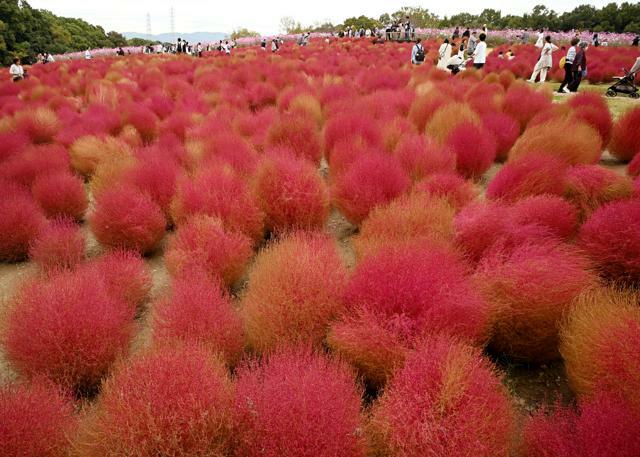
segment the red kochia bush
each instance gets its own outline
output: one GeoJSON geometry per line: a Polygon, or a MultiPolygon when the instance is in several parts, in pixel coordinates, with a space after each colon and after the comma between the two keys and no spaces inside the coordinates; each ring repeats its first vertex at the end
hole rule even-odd
{"type": "Polygon", "coordinates": [[[66,172],[60,172],[58,173],[46,174],[36,178],[31,188],[33,196],[48,217],[64,216],[73,218],[77,220],[81,220],[88,206],[88,200],[84,188],[82,179],[66,172]]]}
{"type": "Polygon", "coordinates": [[[236,455],[251,457],[263,456],[267,457],[288,456],[295,457],[316,456],[356,457],[364,455],[364,447],[359,432],[361,425],[360,411],[361,389],[356,385],[353,375],[345,365],[304,349],[284,349],[261,361],[249,363],[239,370],[235,401],[237,440],[236,455]]]}
{"type": "Polygon", "coordinates": [[[184,179],[178,185],[177,191],[171,206],[171,214],[174,221],[178,224],[185,222],[188,217],[198,214],[203,214],[221,219],[226,229],[239,231],[249,236],[252,240],[257,241],[263,238],[264,224],[264,216],[245,182],[233,172],[224,169],[215,168],[207,169],[196,175],[193,180],[184,179]]]}
{"type": "Polygon", "coordinates": [[[255,176],[254,187],[257,199],[266,217],[266,226],[271,232],[280,233],[297,229],[320,229],[324,224],[329,214],[329,198],[326,186],[315,168],[308,161],[290,156],[286,151],[271,151],[271,155],[265,158],[259,166],[255,176]]]}
{"type": "Polygon", "coordinates": [[[133,313],[127,305],[112,298],[97,275],[82,271],[60,273],[46,280],[28,282],[19,292],[10,306],[3,336],[7,357],[19,373],[31,377],[43,375],[68,388],[75,388],[81,390],[94,388],[119,356],[127,352],[129,341],[133,333],[133,313]]]}
{"type": "Polygon", "coordinates": [[[153,251],[164,236],[166,225],[166,219],[159,206],[149,197],[133,187],[125,186],[120,186],[113,189],[106,190],[97,197],[94,211],[90,216],[89,222],[93,232],[99,242],[109,248],[117,248],[130,249],[144,254],[153,251]]]}
{"type": "Polygon", "coordinates": [[[496,142],[496,158],[502,162],[507,159],[509,151],[520,135],[520,126],[514,118],[506,114],[499,112],[487,112],[482,115],[482,123],[485,131],[493,135],[496,142]]]}
{"type": "Polygon", "coordinates": [[[369,146],[381,145],[381,134],[377,125],[360,113],[356,112],[346,112],[332,117],[326,124],[324,132],[324,141],[327,154],[328,156],[338,142],[346,140],[356,141],[356,138],[360,138],[369,146]]]}
{"type": "Polygon", "coordinates": [[[609,152],[617,158],[623,161],[628,161],[633,159],[638,152],[638,145],[640,145],[640,108],[637,107],[628,111],[617,120],[614,125],[611,138],[609,145],[609,152]]]}
{"type": "Polygon", "coordinates": [[[405,170],[411,177],[415,181],[419,180],[428,175],[441,172],[455,172],[456,156],[449,148],[441,145],[433,139],[423,135],[406,133],[399,141],[395,149],[395,153],[405,170]]]}
{"type": "Polygon", "coordinates": [[[0,388],[0,447],[4,456],[64,457],[68,455],[69,444],[67,438],[75,429],[74,407],[71,399],[56,386],[42,379],[36,379],[27,384],[6,384],[0,388]]]}
{"type": "Polygon", "coordinates": [[[598,165],[579,165],[568,169],[565,180],[565,187],[564,196],[570,201],[579,209],[583,217],[587,217],[600,206],[611,201],[629,198],[633,195],[633,186],[630,178],[598,165]]]}
{"type": "MultiPolygon", "coordinates": [[[[636,153],[636,154],[633,159],[629,164],[627,170],[627,174],[632,177],[636,177],[640,176],[640,154],[636,153]]],[[[638,151],[640,152],[640,144],[638,147],[638,151]]]]}
{"type": "Polygon", "coordinates": [[[270,128],[268,134],[268,145],[273,146],[283,146],[289,148],[298,156],[317,164],[320,160],[322,156],[322,148],[320,135],[318,132],[316,122],[312,117],[304,116],[299,113],[293,114],[282,114],[280,118],[273,123],[270,128]]]}
{"type": "Polygon", "coordinates": [[[456,156],[456,168],[458,172],[467,178],[477,179],[489,169],[496,157],[496,143],[492,135],[476,125],[469,122],[463,122],[453,128],[446,140],[446,144],[452,149],[456,156]]]}
{"type": "Polygon", "coordinates": [[[122,363],[110,378],[104,383],[101,394],[94,408],[89,414],[74,443],[75,456],[86,457],[113,455],[147,456],[204,457],[229,455],[231,437],[233,393],[232,385],[222,364],[214,360],[208,352],[194,347],[171,348],[165,346],[140,355],[127,363],[122,363]]]}
{"type": "Polygon", "coordinates": [[[0,182],[3,188],[3,194],[0,200],[0,261],[11,262],[20,261],[26,258],[30,244],[34,241],[46,224],[46,219],[30,195],[14,186],[0,182]]]}
{"type": "Polygon", "coordinates": [[[66,219],[57,219],[49,223],[34,240],[29,249],[29,257],[34,262],[43,270],[48,271],[73,268],[84,259],[85,251],[85,238],[80,228],[72,220],[66,219]]]}
{"type": "Polygon", "coordinates": [[[513,84],[507,91],[504,102],[504,112],[518,121],[520,125],[521,130],[525,129],[528,123],[537,113],[541,112],[550,107],[552,102],[551,97],[543,92],[533,90],[523,85],[517,85],[513,84]]]}
{"type": "Polygon", "coordinates": [[[241,313],[249,345],[258,352],[270,351],[283,342],[313,344],[320,346],[325,336],[328,325],[343,309],[340,299],[346,285],[346,272],[333,241],[325,235],[299,232],[277,241],[259,253],[249,274],[247,291],[242,300],[241,313]]]}
{"type": "Polygon", "coordinates": [[[577,232],[579,215],[577,209],[570,203],[560,197],[551,195],[538,195],[524,198],[514,203],[509,211],[511,220],[517,225],[521,225],[536,224],[550,229],[553,234],[560,238],[569,239],[573,237],[577,232]]]}
{"type": "Polygon", "coordinates": [[[201,215],[193,217],[179,227],[174,236],[170,241],[165,257],[165,262],[170,273],[174,276],[181,276],[189,273],[193,267],[198,267],[215,279],[221,280],[225,286],[231,286],[241,277],[252,254],[251,240],[244,234],[224,229],[221,222],[215,218],[201,215]]]}
{"type": "Polygon", "coordinates": [[[523,244],[507,252],[495,248],[479,265],[475,275],[476,284],[486,300],[492,305],[493,323],[491,346],[497,352],[506,354],[514,359],[535,362],[544,362],[559,357],[558,348],[558,329],[560,321],[574,299],[588,287],[596,284],[596,277],[589,271],[590,263],[572,247],[549,242],[545,243],[538,242],[523,244]]]}
{"type": "Polygon", "coordinates": [[[393,455],[434,457],[449,456],[468,456],[489,457],[510,455],[516,427],[516,417],[507,392],[490,362],[482,357],[479,350],[447,338],[429,338],[415,352],[408,356],[404,366],[395,375],[379,400],[374,406],[371,421],[368,428],[370,443],[376,455],[393,455]]]}
{"type": "Polygon", "coordinates": [[[380,154],[363,154],[357,158],[353,164],[342,174],[336,177],[332,191],[333,201],[347,219],[356,224],[361,223],[374,206],[388,202],[406,191],[411,182],[397,160],[391,157],[380,154]]]}
{"type": "Polygon", "coordinates": [[[179,171],[178,164],[169,158],[153,157],[145,158],[143,163],[137,165],[126,173],[125,181],[131,184],[148,195],[161,207],[164,212],[168,214],[170,204],[175,192],[176,182],[179,171]]]}
{"type": "Polygon", "coordinates": [[[557,195],[563,195],[565,174],[568,166],[561,158],[542,154],[531,154],[509,162],[503,166],[489,183],[486,192],[488,199],[503,199],[509,201],[515,201],[526,196],[546,194],[557,195]]]}
{"type": "Polygon", "coordinates": [[[632,200],[613,202],[598,208],[582,226],[578,236],[580,248],[584,249],[598,267],[602,275],[610,279],[627,280],[633,282],[640,279],[640,200],[632,200]]]}
{"type": "Polygon", "coordinates": [[[451,253],[431,246],[423,248],[413,246],[402,250],[385,249],[373,256],[367,257],[359,264],[348,286],[344,299],[347,314],[332,326],[328,341],[331,348],[360,370],[366,379],[374,385],[381,385],[392,372],[396,364],[402,361],[403,348],[409,349],[424,335],[438,333],[454,335],[467,341],[482,344],[487,337],[488,313],[487,305],[471,286],[467,276],[467,267],[451,253]],[[377,335],[378,344],[371,344],[372,335],[377,335]]]}
{"type": "Polygon", "coordinates": [[[243,348],[243,337],[242,322],[232,306],[230,298],[223,290],[217,281],[213,281],[204,273],[195,269],[186,275],[173,281],[171,297],[156,304],[153,325],[154,341],[158,344],[180,341],[197,343],[221,355],[226,363],[232,365],[238,360],[243,348]]]}
{"type": "Polygon", "coordinates": [[[628,402],[613,394],[604,394],[580,403],[577,412],[567,407],[560,407],[550,416],[546,410],[540,411],[525,423],[522,455],[526,457],[601,457],[605,456],[626,457],[635,457],[640,454],[640,412],[632,407],[628,402]]]}
{"type": "Polygon", "coordinates": [[[420,191],[428,193],[432,195],[445,198],[455,209],[459,210],[475,199],[480,194],[480,189],[471,182],[454,173],[441,173],[432,175],[424,179],[415,185],[414,189],[420,191]]]}
{"type": "Polygon", "coordinates": [[[51,142],[60,129],[61,124],[55,112],[48,108],[41,107],[34,109],[27,109],[16,113],[15,119],[15,123],[18,130],[27,134],[33,143],[39,144],[51,142]]]}
{"type": "Polygon", "coordinates": [[[25,149],[29,143],[29,139],[24,133],[10,132],[0,132],[0,162],[2,162],[25,149]]]}

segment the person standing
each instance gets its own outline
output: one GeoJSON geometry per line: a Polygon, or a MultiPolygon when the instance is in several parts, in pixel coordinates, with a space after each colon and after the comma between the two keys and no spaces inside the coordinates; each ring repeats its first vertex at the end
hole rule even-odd
{"type": "Polygon", "coordinates": [[[92,56],[89,49],[88,48],[85,52],[84,57],[87,60],[91,60],[92,58],[92,56]]]}
{"type": "Polygon", "coordinates": [[[564,80],[562,81],[561,85],[558,90],[558,93],[569,93],[570,91],[568,87],[573,79],[573,63],[576,56],[577,51],[576,47],[579,43],[579,39],[574,37],[571,41],[571,46],[567,52],[565,59],[565,62],[563,67],[565,72],[564,80]]]}
{"type": "Polygon", "coordinates": [[[584,77],[587,75],[587,58],[586,51],[588,47],[588,43],[585,40],[579,43],[577,52],[573,63],[572,70],[573,74],[572,77],[572,81],[569,87],[570,92],[577,92],[582,79],[584,77]]]}
{"type": "Polygon", "coordinates": [[[474,51],[472,55],[473,57],[473,64],[475,68],[479,70],[483,68],[486,62],[486,52],[487,48],[486,41],[486,34],[482,32],[479,36],[479,42],[476,46],[474,51]]]}
{"type": "Polygon", "coordinates": [[[12,78],[13,82],[17,82],[23,80],[24,78],[24,70],[21,64],[20,59],[14,57],[13,62],[13,63],[10,68],[9,72],[12,78]]]}
{"type": "Polygon", "coordinates": [[[472,55],[475,50],[478,41],[475,30],[470,35],[468,42],[468,47],[467,49],[468,55],[472,55]]]}
{"type": "Polygon", "coordinates": [[[544,33],[543,29],[540,29],[538,33],[537,38],[535,45],[535,47],[539,48],[543,48],[544,44],[544,33]]]}
{"type": "Polygon", "coordinates": [[[201,43],[199,42],[196,47],[196,52],[198,57],[201,58],[203,53],[203,48],[201,43]]]}
{"type": "Polygon", "coordinates": [[[437,68],[444,70],[446,70],[447,63],[452,55],[452,47],[450,43],[448,38],[445,38],[443,43],[440,47],[438,53],[439,51],[439,59],[437,64],[437,68]]]}
{"type": "Polygon", "coordinates": [[[424,62],[425,58],[425,52],[420,38],[418,38],[415,44],[412,49],[411,58],[411,63],[415,65],[420,65],[424,62]]]}
{"type": "Polygon", "coordinates": [[[636,35],[631,44],[632,46],[637,47],[639,46],[640,40],[640,35],[636,35]]]}
{"type": "Polygon", "coordinates": [[[528,82],[535,83],[539,74],[540,78],[540,84],[545,82],[548,70],[552,67],[552,53],[558,49],[558,47],[551,43],[551,36],[547,35],[544,39],[545,43],[542,49],[540,57],[534,68],[534,70],[528,82]]]}
{"type": "Polygon", "coordinates": [[[598,33],[594,33],[592,39],[592,44],[595,48],[596,47],[600,46],[599,36],[598,33]]]}

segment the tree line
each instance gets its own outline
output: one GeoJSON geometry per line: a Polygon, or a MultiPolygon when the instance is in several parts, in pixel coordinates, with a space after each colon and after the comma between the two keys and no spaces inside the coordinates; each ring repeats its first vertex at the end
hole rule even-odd
{"type": "Polygon", "coordinates": [[[81,19],[59,17],[49,11],[32,8],[26,0],[0,0],[0,65],[8,65],[14,57],[19,57],[28,63],[32,62],[37,54],[47,52],[54,54],[107,47],[134,46],[144,45],[150,43],[146,40],[136,39],[128,40],[121,34],[114,31],[106,32],[102,27],[92,25],[81,19]]]}

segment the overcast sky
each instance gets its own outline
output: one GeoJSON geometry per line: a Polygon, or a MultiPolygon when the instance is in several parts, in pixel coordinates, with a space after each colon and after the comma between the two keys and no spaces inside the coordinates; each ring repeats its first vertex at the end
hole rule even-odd
{"type": "MultiPolygon", "coordinates": [[[[47,9],[58,15],[69,17],[79,17],[93,24],[100,25],[108,31],[113,30],[120,32],[146,32],[146,14],[150,13],[152,34],[170,32],[170,9],[174,6],[175,32],[191,32],[202,31],[227,33],[238,27],[245,27],[263,34],[278,34],[280,18],[290,16],[306,25],[325,20],[340,24],[345,18],[362,14],[376,18],[382,13],[396,11],[400,6],[410,5],[411,1],[381,0],[309,0],[262,1],[156,0],[29,0],[30,6],[47,9]]],[[[503,14],[520,14],[530,11],[535,4],[544,1],[518,0],[486,0],[459,2],[415,2],[440,16],[456,14],[466,7],[468,12],[477,14],[484,8],[502,9],[503,14]]],[[[546,1],[547,6],[559,12],[569,10],[580,4],[588,3],[584,0],[557,0],[553,2],[546,1]]],[[[599,7],[608,4],[610,0],[597,0],[588,2],[599,7]]]]}

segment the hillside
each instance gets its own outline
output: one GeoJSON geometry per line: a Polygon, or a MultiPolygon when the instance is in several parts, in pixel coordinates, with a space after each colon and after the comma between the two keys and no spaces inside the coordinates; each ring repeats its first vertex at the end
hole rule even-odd
{"type": "Polygon", "coordinates": [[[123,35],[128,39],[143,39],[151,41],[170,42],[174,42],[179,37],[191,43],[204,42],[209,42],[218,41],[227,38],[228,34],[217,32],[203,32],[183,33],[177,32],[175,33],[149,34],[134,32],[125,32],[123,35]]]}

